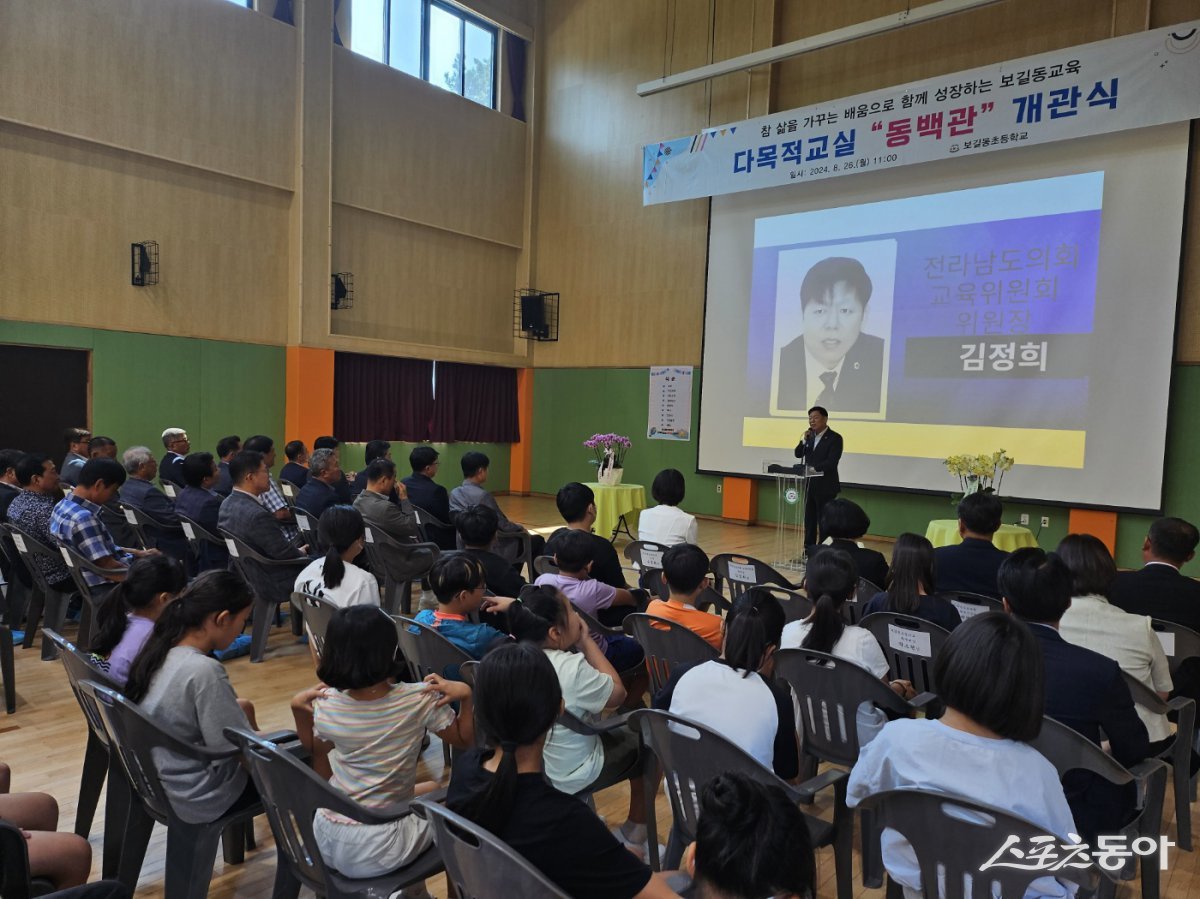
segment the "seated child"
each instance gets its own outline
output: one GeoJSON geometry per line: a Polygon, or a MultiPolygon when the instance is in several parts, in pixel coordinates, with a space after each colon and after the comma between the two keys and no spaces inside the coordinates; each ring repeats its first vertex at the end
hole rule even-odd
{"type": "Polygon", "coordinates": [[[652,600],[645,609],[647,614],[668,619],[687,627],[701,637],[719,652],[721,648],[724,624],[720,617],[694,608],[694,601],[709,583],[709,558],[699,547],[689,543],[681,543],[668,548],[662,555],[662,575],[670,591],[669,601],[652,600]]]}
{"type": "Polygon", "coordinates": [[[134,660],[149,637],[162,611],[187,584],[186,574],[181,563],[170,555],[154,555],[137,559],[130,568],[126,578],[108,593],[97,612],[98,631],[92,640],[90,651],[96,658],[98,667],[106,671],[114,682],[124,687],[134,660]]]}
{"type": "Polygon", "coordinates": [[[414,620],[432,627],[474,659],[479,660],[492,646],[510,639],[508,635],[489,625],[472,621],[469,616],[481,609],[506,612],[516,599],[503,597],[485,597],[485,573],[482,564],[475,558],[462,554],[448,554],[440,557],[429,573],[429,584],[438,601],[438,608],[421,610],[414,620]]]}
{"type": "Polygon", "coordinates": [[[463,553],[478,560],[484,567],[487,589],[498,596],[517,597],[527,582],[518,570],[514,569],[509,560],[495,553],[495,542],[499,524],[498,516],[489,506],[479,505],[468,508],[457,516],[455,526],[465,546],[463,553]]]}
{"type": "MultiPolygon", "coordinates": [[[[323,683],[294,697],[292,707],[300,742],[313,753],[313,769],[330,778],[331,784],[368,808],[379,809],[435,790],[436,782],[416,782],[417,766],[426,730],[432,730],[443,740],[462,749],[473,744],[471,690],[467,685],[430,675],[420,684],[394,683],[398,644],[394,623],[378,607],[364,605],[342,608],[331,618],[317,675],[323,683]],[[451,701],[461,703],[457,717],[450,705],[451,701]]],[[[432,830],[422,817],[410,814],[385,824],[365,825],[326,810],[318,810],[313,822],[314,833],[326,862],[349,878],[375,878],[406,865],[432,844],[432,830]]]]}
{"type": "MultiPolygon", "coordinates": [[[[25,836],[30,877],[50,880],[56,889],[65,889],[86,883],[91,868],[92,852],[88,840],[73,833],[57,832],[59,808],[54,796],[44,793],[10,793],[11,770],[7,764],[0,762],[0,818],[21,829],[25,836]]],[[[21,883],[5,885],[20,891],[21,883]]]]}

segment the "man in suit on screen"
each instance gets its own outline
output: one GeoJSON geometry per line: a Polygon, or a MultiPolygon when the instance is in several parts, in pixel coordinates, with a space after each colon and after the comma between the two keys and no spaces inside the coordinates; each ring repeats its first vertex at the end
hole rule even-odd
{"type": "Polygon", "coordinates": [[[843,437],[828,427],[828,411],[820,406],[814,406],[809,411],[809,429],[795,449],[795,456],[820,473],[820,477],[809,479],[805,512],[804,542],[806,549],[818,542],[818,528],[824,506],[840,492],[838,466],[843,450],[843,437]]]}
{"type": "Polygon", "coordinates": [[[882,338],[862,333],[861,330],[873,284],[859,260],[846,257],[829,257],[815,264],[804,277],[800,291],[802,310],[803,333],[781,349],[779,358],[776,405],[780,409],[799,410],[818,405],[840,412],[880,412],[884,343],[882,338]]]}

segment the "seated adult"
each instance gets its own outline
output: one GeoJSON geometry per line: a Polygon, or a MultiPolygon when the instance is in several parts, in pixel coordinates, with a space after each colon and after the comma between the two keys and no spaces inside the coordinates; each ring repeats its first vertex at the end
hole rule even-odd
{"type": "Polygon", "coordinates": [[[415,511],[402,484],[398,486],[395,464],[387,458],[377,458],[364,469],[366,487],[356,498],[353,505],[361,514],[366,524],[382,532],[398,542],[405,543],[420,540],[421,536],[415,511]],[[398,492],[401,497],[398,503],[391,502],[389,497],[398,492]]]}
{"type": "MultiPolygon", "coordinates": [[[[365,467],[357,473],[351,484],[351,491],[356,498],[367,486],[367,467],[377,459],[384,459],[391,462],[391,444],[384,440],[370,440],[365,446],[365,467]]],[[[398,502],[398,497],[389,496],[389,501],[398,502]]]]}
{"type": "MultiPolygon", "coordinates": [[[[120,546],[136,546],[140,542],[137,534],[125,516],[118,495],[114,495],[109,501],[101,506],[101,518],[116,543],[120,546]]],[[[107,436],[93,436],[88,443],[89,458],[105,458],[119,461],[117,443],[107,436]]]]}
{"type": "Polygon", "coordinates": [[[658,505],[642,511],[639,515],[637,539],[670,546],[681,543],[697,544],[698,540],[696,517],[678,508],[685,495],[685,482],[683,474],[674,468],[661,470],[654,478],[651,489],[652,496],[658,505]]]}
{"type": "MultiPolygon", "coordinates": [[[[1116,566],[1106,546],[1095,536],[1071,533],[1060,542],[1057,552],[1071,575],[1071,604],[1060,619],[1059,632],[1068,642],[1084,647],[1116,661],[1120,668],[1166,700],[1173,687],[1168,661],[1149,617],[1130,614],[1110,604],[1108,596],[1117,574],[1116,566]]],[[[1150,754],[1156,755],[1172,744],[1172,732],[1167,718],[1135,705],[1136,712],[1146,728],[1151,744],[1150,754]]]]}
{"type": "Polygon", "coordinates": [[[1111,600],[1114,605],[1130,613],[1149,616],[1180,624],[1200,633],[1200,582],[1182,574],[1180,568],[1194,558],[1200,534],[1196,526],[1180,518],[1164,517],[1153,522],[1143,543],[1142,550],[1144,565],[1139,571],[1119,572],[1112,585],[1111,600]]]}
{"type": "Polygon", "coordinates": [[[725,624],[719,616],[698,610],[695,606],[695,600],[710,583],[710,560],[703,550],[693,544],[683,543],[669,547],[662,555],[662,576],[669,589],[669,600],[654,599],[646,607],[646,614],[671,620],[691,630],[720,652],[725,624]]]}
{"type": "Polygon", "coordinates": [[[113,459],[92,459],[85,464],[79,474],[79,484],[55,506],[51,516],[50,533],[56,542],[71,548],[98,567],[112,572],[103,575],[85,568],[81,574],[92,592],[105,592],[122,579],[133,559],[156,552],[118,547],[100,517],[100,506],[114,497],[127,477],[124,467],[113,459]]]}
{"type": "Polygon", "coordinates": [[[155,523],[144,528],[147,538],[154,546],[180,560],[186,562],[188,558],[188,546],[172,501],[151,482],[158,472],[158,464],[149,449],[143,445],[127,448],[122,457],[128,478],[119,490],[120,500],[125,505],[139,510],[155,523]]]}
{"type": "Polygon", "coordinates": [[[963,591],[998,598],[1000,594],[996,580],[997,573],[1008,554],[996,547],[991,540],[1001,524],[1003,504],[993,493],[977,492],[965,496],[958,505],[958,530],[963,540],[959,545],[939,547],[935,551],[938,591],[943,593],[963,591]]]}
{"type": "Polygon", "coordinates": [[[0,520],[5,519],[9,504],[22,492],[16,473],[16,467],[25,452],[14,449],[1,449],[0,454],[0,520]]]}
{"type": "Polygon", "coordinates": [[[294,523],[294,516],[286,500],[270,475],[270,469],[274,466],[276,459],[276,452],[273,439],[265,435],[255,435],[245,441],[244,450],[257,452],[262,455],[268,471],[267,488],[259,497],[259,501],[276,520],[287,542],[299,543],[300,533],[294,523]]]}
{"type": "Polygon", "coordinates": [[[880,611],[908,615],[928,621],[951,631],[961,623],[960,613],[948,599],[934,592],[935,578],[935,554],[931,543],[922,534],[904,533],[897,538],[893,548],[892,563],[886,584],[887,590],[872,597],[862,609],[863,617],[880,611]]]}
{"type": "MultiPolygon", "coordinates": [[[[458,514],[473,506],[482,505],[489,507],[497,514],[499,534],[522,534],[526,530],[523,525],[509,520],[502,511],[493,496],[482,486],[487,480],[490,461],[486,454],[475,450],[464,454],[461,460],[461,466],[464,477],[462,484],[450,492],[450,519],[452,524],[458,514]]],[[[519,540],[502,540],[497,545],[497,553],[513,563],[518,559],[522,550],[519,540]]],[[[544,554],[545,540],[539,535],[534,534],[531,538],[533,557],[544,554]]]]}
{"type": "Polygon", "coordinates": [[[545,555],[553,555],[557,552],[563,537],[571,531],[579,531],[589,535],[593,548],[593,561],[591,576],[595,579],[616,588],[628,589],[618,554],[610,541],[592,532],[597,515],[594,492],[583,483],[571,482],[561,487],[556,496],[556,506],[566,525],[552,533],[545,543],[543,551],[545,555]]]}
{"type": "Polygon", "coordinates": [[[784,780],[796,778],[799,768],[794,708],[789,687],[774,677],[774,655],[780,644],[785,615],[776,597],[750,590],[735,600],[726,620],[726,633],[722,656],[715,660],[674,666],[667,684],[653,698],[653,706],[694,721],[728,738],[784,780]]]}
{"type": "MultiPolygon", "coordinates": [[[[413,448],[409,456],[409,463],[413,473],[401,481],[412,504],[445,523],[450,523],[449,496],[447,490],[433,480],[440,466],[439,453],[431,446],[421,445],[413,448]]],[[[456,549],[456,536],[453,527],[443,528],[426,524],[426,532],[431,540],[444,550],[456,549]]]]}
{"type": "Polygon", "coordinates": [[[879,587],[886,585],[889,571],[888,563],[882,553],[859,545],[858,541],[866,534],[870,526],[870,520],[866,513],[859,505],[848,499],[836,498],[828,501],[823,507],[820,518],[820,534],[830,540],[826,545],[841,549],[848,553],[854,561],[860,577],[879,587]]]}
{"type": "Polygon", "coordinates": [[[236,435],[230,435],[220,439],[216,446],[216,453],[218,460],[218,478],[212,489],[222,497],[228,496],[232,489],[232,483],[229,473],[229,463],[236,452],[240,451],[242,447],[241,438],[236,435]]]}
{"type": "Polygon", "coordinates": [[[321,516],[318,528],[318,536],[322,545],[329,547],[325,555],[312,561],[295,579],[295,590],[322,598],[340,607],[380,604],[380,591],[376,576],[353,563],[363,554],[365,530],[362,515],[351,506],[333,505],[321,516]]]}
{"type": "Polygon", "coordinates": [[[336,451],[329,449],[318,449],[313,452],[309,461],[309,477],[295,498],[296,508],[308,513],[317,522],[326,509],[338,503],[335,486],[342,475],[336,451]]]}
{"type": "MultiPolygon", "coordinates": [[[[22,456],[16,467],[17,480],[23,492],[11,502],[7,511],[7,519],[54,551],[56,543],[49,529],[54,508],[62,496],[59,486],[60,480],[54,463],[50,457],[41,453],[30,453],[22,456]]],[[[34,556],[34,561],[51,588],[59,592],[73,592],[73,581],[64,561],[57,554],[51,558],[38,554],[34,556]]]]}
{"type": "Polygon", "coordinates": [[[59,469],[61,480],[72,487],[78,483],[78,478],[84,464],[88,461],[89,443],[92,436],[91,432],[85,428],[67,428],[64,433],[64,441],[67,447],[67,453],[59,469]]]}
{"type": "Polygon", "coordinates": [[[280,471],[279,477],[281,481],[287,481],[298,489],[304,486],[308,478],[309,472],[309,451],[303,442],[299,440],[292,440],[285,445],[284,451],[287,461],[280,471]]]}
{"type": "MultiPolygon", "coordinates": [[[[222,503],[218,518],[218,527],[230,532],[266,558],[277,560],[293,560],[307,564],[308,556],[292,542],[285,538],[274,515],[258,499],[269,490],[270,480],[269,470],[263,455],[252,450],[244,450],[236,454],[230,464],[230,470],[234,485],[233,491],[222,503]]],[[[282,595],[290,595],[299,569],[288,566],[272,566],[268,573],[282,595]]]]}
{"type": "MultiPolygon", "coordinates": [[[[342,472],[339,480],[335,483],[334,487],[338,503],[343,504],[352,504],[353,498],[351,487],[344,472],[342,472]]],[[[329,449],[339,452],[340,442],[336,437],[325,435],[315,439],[313,448],[314,452],[320,449],[329,449]]],[[[339,456],[339,469],[340,467],[340,454],[339,456]]]]}
{"type": "MultiPolygon", "coordinates": [[[[1059,621],[1071,604],[1071,573],[1058,555],[1035,548],[1021,548],[1010,555],[999,570],[998,583],[1006,609],[1029,625],[1040,649],[1045,671],[1045,714],[1071,728],[1098,745],[1106,737],[1113,757],[1128,769],[1150,754],[1150,742],[1116,662],[1089,649],[1069,643],[1059,632],[1059,621]]],[[[1095,845],[1097,833],[1114,833],[1132,818],[1136,801],[1136,783],[1117,786],[1090,772],[1070,771],[1061,779],[1079,833],[1085,842],[1095,845]]]]}
{"type": "Polygon", "coordinates": [[[472,507],[457,515],[456,528],[465,547],[461,552],[478,560],[483,567],[487,589],[497,596],[516,597],[527,583],[523,576],[505,559],[494,552],[495,540],[498,528],[498,520],[494,510],[482,505],[472,507]]]}
{"type": "MultiPolygon", "coordinates": [[[[219,537],[219,512],[224,497],[215,492],[215,485],[219,477],[219,470],[212,454],[205,452],[191,453],[184,459],[183,470],[184,478],[187,485],[178,495],[175,502],[175,509],[178,515],[187,518],[214,536],[219,537]]],[[[225,567],[228,562],[228,553],[225,548],[202,540],[199,545],[198,566],[200,571],[225,567]]]]}
{"type": "Polygon", "coordinates": [[[190,451],[190,444],[186,430],[179,428],[168,428],[162,432],[162,441],[166,451],[157,469],[161,483],[171,482],[181,489],[186,485],[182,473],[182,464],[185,457],[190,451]]]}

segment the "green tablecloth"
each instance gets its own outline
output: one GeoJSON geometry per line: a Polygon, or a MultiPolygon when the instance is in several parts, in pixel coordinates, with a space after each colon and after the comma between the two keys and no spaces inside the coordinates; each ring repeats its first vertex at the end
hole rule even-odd
{"type": "Polygon", "coordinates": [[[624,515],[629,528],[636,538],[637,531],[638,513],[645,508],[645,494],[643,485],[623,483],[615,486],[602,485],[596,482],[589,482],[585,484],[594,492],[597,511],[597,518],[593,528],[595,533],[607,539],[611,538],[621,516],[624,515]]]}
{"type": "MultiPolygon", "coordinates": [[[[993,537],[994,546],[1007,552],[1026,547],[1038,547],[1037,540],[1029,529],[1022,526],[1003,524],[993,537]]],[[[925,535],[935,547],[961,544],[957,518],[947,520],[932,520],[929,524],[925,535]]]]}

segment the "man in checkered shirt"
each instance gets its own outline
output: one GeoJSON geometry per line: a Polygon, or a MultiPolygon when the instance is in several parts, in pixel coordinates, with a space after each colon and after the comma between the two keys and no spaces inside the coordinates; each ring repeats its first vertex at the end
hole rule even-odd
{"type": "MultiPolygon", "coordinates": [[[[274,479],[270,477],[268,490],[258,497],[260,503],[275,516],[286,540],[294,544],[300,543],[300,532],[294,523],[295,519],[287,503],[274,479]]],[[[261,453],[269,471],[274,466],[276,455],[272,438],[264,435],[255,435],[244,442],[243,449],[261,453]]]]}

